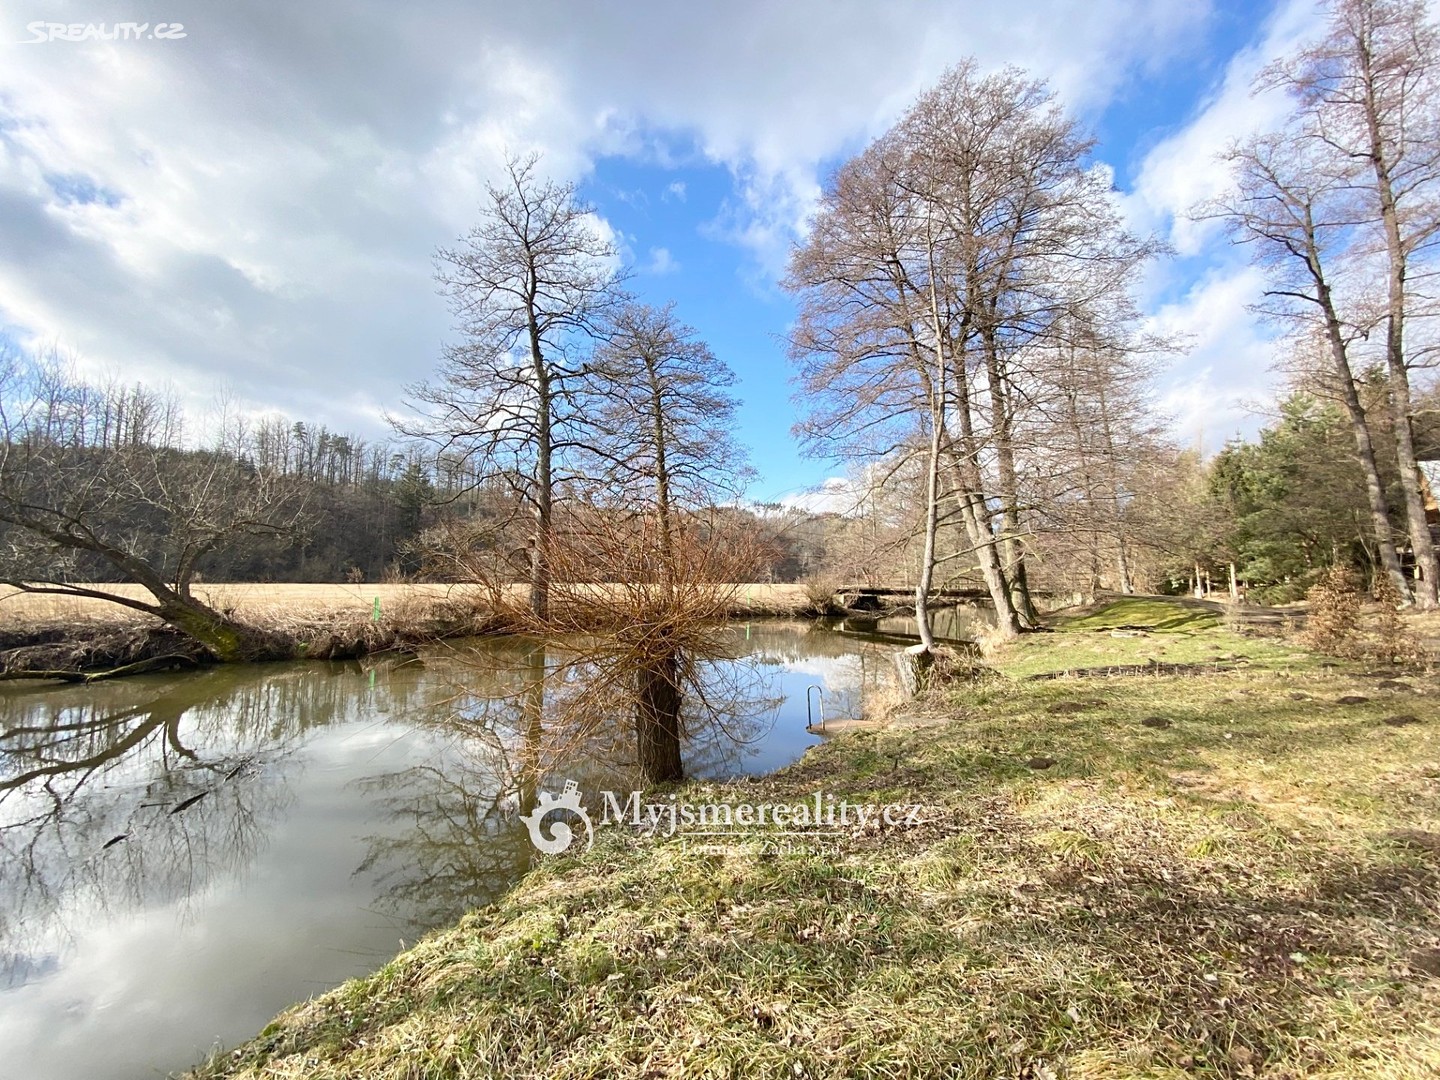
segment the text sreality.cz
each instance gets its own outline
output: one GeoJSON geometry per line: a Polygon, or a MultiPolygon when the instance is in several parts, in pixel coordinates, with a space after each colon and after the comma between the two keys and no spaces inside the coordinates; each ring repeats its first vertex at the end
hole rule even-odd
{"type": "Polygon", "coordinates": [[[168,40],[184,39],[187,35],[182,23],[159,23],[155,24],[130,22],[109,24],[99,23],[64,23],[41,21],[34,21],[26,24],[26,31],[33,36],[21,44],[56,42],[168,40]]]}

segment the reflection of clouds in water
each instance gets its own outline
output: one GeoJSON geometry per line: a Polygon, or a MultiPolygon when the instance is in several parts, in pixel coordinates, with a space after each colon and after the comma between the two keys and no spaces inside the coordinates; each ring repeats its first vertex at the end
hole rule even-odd
{"type": "MultiPolygon", "coordinates": [[[[353,835],[364,808],[353,781],[377,770],[398,770],[444,758],[444,747],[412,729],[349,724],[315,732],[261,782],[284,786],[304,780],[303,798],[286,801],[285,812],[268,821],[262,845],[222,852],[203,842],[218,809],[233,817],[241,808],[217,803],[208,811],[212,820],[160,810],[163,824],[187,831],[195,858],[224,855],[213,866],[193,865],[190,887],[171,897],[153,887],[155,872],[169,868],[146,860],[146,889],[127,892],[124,883],[106,879],[109,897],[89,888],[59,894],[61,908],[22,926],[32,956],[59,940],[60,963],[19,991],[0,995],[0,1028],[11,1062],[24,1061],[27,1080],[109,1075],[141,1075],[198,1061],[217,1037],[230,1042],[249,1034],[295,1000],[371,970],[391,956],[409,931],[375,911],[369,895],[356,895],[353,871],[365,854],[365,839],[353,835]]],[[[94,857],[105,863],[131,857],[147,839],[138,832],[127,841],[94,857]]],[[[252,787],[244,792],[252,803],[270,796],[252,787]]],[[[198,813],[212,804],[213,795],[194,807],[198,813]]]]}
{"type": "Polygon", "coordinates": [[[823,709],[826,719],[858,719],[863,716],[866,695],[889,676],[884,658],[876,651],[836,657],[820,656],[785,662],[782,667],[788,681],[789,699],[799,701],[798,709],[810,718],[805,695],[808,685],[819,685],[823,693],[823,709]],[[797,682],[805,685],[797,688],[797,682]]]}
{"type": "Polygon", "coordinates": [[[843,657],[815,657],[802,660],[784,662],[781,666],[788,672],[809,675],[825,681],[828,685],[838,687],[851,687],[859,685],[862,677],[862,665],[860,656],[852,655],[843,657]]]}
{"type": "MultiPolygon", "coordinates": [[[[575,673],[551,679],[533,702],[525,690],[547,662],[531,643],[490,641],[416,661],[264,666],[0,695],[0,785],[53,758],[78,764],[74,778],[51,777],[68,795],[43,828],[13,828],[46,806],[33,786],[0,800],[0,974],[19,984],[0,997],[0,1037],[28,1080],[160,1071],[197,1061],[217,1036],[229,1042],[249,1035],[284,1006],[388,960],[411,921],[449,921],[456,909],[487,899],[526,866],[532,849],[513,816],[525,800],[516,786],[528,763],[590,791],[626,789],[619,775],[633,765],[633,715],[621,709],[576,742],[551,729],[552,714],[574,691],[575,673]],[[83,765],[147,723],[154,726],[92,771],[83,765]],[[206,796],[174,816],[170,811],[202,790],[206,796]]],[[[825,686],[827,717],[842,715],[888,663],[881,653],[803,625],[757,624],[735,630],[727,659],[713,661],[720,724],[697,709],[684,758],[690,775],[718,778],[777,769],[819,739],[804,730],[806,685],[825,686]]]]}

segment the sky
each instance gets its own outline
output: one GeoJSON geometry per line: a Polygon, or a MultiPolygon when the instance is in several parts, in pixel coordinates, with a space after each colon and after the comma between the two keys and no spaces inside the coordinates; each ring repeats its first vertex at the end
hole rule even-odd
{"type": "Polygon", "coordinates": [[[507,153],[538,152],[550,177],[574,183],[618,241],[634,292],[650,303],[670,302],[739,376],[740,434],[759,473],[748,497],[820,506],[812,493],[844,473],[842,464],[803,457],[789,432],[798,414],[784,340],[795,309],[777,282],[829,174],[884,130],[946,69],[972,55],[985,70],[1013,64],[1044,80],[1097,139],[1094,161],[1110,170],[1128,222],[1174,248],[1139,284],[1139,301],[1152,326],[1188,344],[1159,377],[1155,395],[1177,441],[1215,451],[1230,437],[1255,431],[1274,392],[1272,331],[1248,310],[1262,287],[1245,251],[1186,211],[1225,185],[1218,155],[1230,141],[1278,119],[1285,102],[1250,94],[1254,73],[1317,30],[1314,0],[1206,3],[1201,0],[1033,0],[1022,7],[964,0],[672,0],[346,1],[0,0],[0,335],[23,349],[71,354],[84,374],[169,386],[197,413],[226,398],[236,407],[383,438],[386,414],[405,409],[405,387],[431,374],[452,327],[433,280],[433,254],[477,222],[482,198],[507,153]]]}

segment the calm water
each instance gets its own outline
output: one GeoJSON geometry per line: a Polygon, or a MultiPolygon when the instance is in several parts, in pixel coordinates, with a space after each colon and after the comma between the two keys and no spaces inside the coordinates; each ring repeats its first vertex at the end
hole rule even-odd
{"type": "MultiPolygon", "coordinates": [[[[993,608],[987,605],[969,604],[938,606],[931,613],[932,631],[938,639],[953,641],[974,641],[983,633],[994,626],[993,608]]],[[[911,615],[900,614],[879,618],[864,616],[853,616],[833,621],[834,628],[842,632],[911,638],[918,641],[918,621],[911,615]]]]}
{"type": "MultiPolygon", "coordinates": [[[[419,661],[380,659],[362,664],[291,664],[132,679],[86,687],[5,687],[0,698],[0,1074],[28,1080],[155,1077],[196,1064],[214,1045],[243,1041],[289,1004],[375,969],[424,931],[502,893],[536,858],[515,813],[527,797],[525,764],[539,768],[549,788],[572,776],[586,785],[629,785],[627,725],[579,722],[569,677],[533,644],[508,639],[432,652],[419,661]]],[[[858,716],[865,689],[889,677],[885,647],[800,625],[770,623],[734,630],[736,661],[714,665],[709,675],[723,715],[697,727],[685,757],[689,772],[713,778],[769,771],[796,758],[818,738],[805,730],[807,685],[823,685],[827,717],[858,716]]]]}

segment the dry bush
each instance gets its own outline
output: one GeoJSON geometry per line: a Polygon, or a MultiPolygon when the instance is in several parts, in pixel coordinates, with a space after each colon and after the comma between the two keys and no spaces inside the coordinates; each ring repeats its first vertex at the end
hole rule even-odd
{"type": "Polygon", "coordinates": [[[940,647],[936,651],[934,664],[930,674],[930,686],[941,686],[954,683],[971,683],[998,677],[998,672],[991,666],[985,663],[979,646],[958,645],[940,647]]]}
{"type": "Polygon", "coordinates": [[[839,609],[838,595],[840,584],[838,580],[828,575],[813,574],[806,577],[801,583],[807,605],[805,613],[820,616],[836,613],[839,609]]]}
{"type": "Polygon", "coordinates": [[[1397,664],[1412,664],[1423,663],[1428,659],[1421,641],[1401,617],[1400,610],[1402,599],[1389,576],[1381,574],[1376,585],[1375,596],[1379,606],[1379,613],[1373,624],[1372,652],[1375,659],[1397,664]]]}
{"type": "Polygon", "coordinates": [[[745,696],[745,687],[721,684],[710,661],[725,654],[723,626],[737,606],[742,583],[753,580],[764,556],[754,536],[728,524],[725,518],[694,513],[632,514],[594,506],[570,505],[558,521],[548,552],[550,578],[547,609],[539,615],[522,603],[514,583],[518,567],[486,546],[463,544],[467,538],[452,533],[455,550],[439,553],[453,572],[471,582],[516,633],[559,646],[545,652],[541,691],[532,686],[525,691],[541,702],[548,739],[576,747],[613,734],[617,717],[633,719],[640,772],[652,783],[681,777],[680,744],[702,724],[712,728],[733,723],[736,699],[745,696]]]}
{"type": "Polygon", "coordinates": [[[1306,625],[1298,638],[1302,643],[1315,651],[1338,656],[1355,656],[1361,643],[1359,631],[1362,605],[1362,596],[1358,579],[1352,569],[1338,564],[1330,567],[1320,579],[1307,593],[1309,609],[1306,625]]]}
{"type": "Polygon", "coordinates": [[[1004,652],[1009,645],[1013,643],[1015,639],[999,628],[979,620],[981,624],[977,629],[975,635],[975,643],[982,657],[989,658],[1004,652]]]}
{"type": "Polygon", "coordinates": [[[1301,643],[1315,651],[1339,657],[1402,664],[1424,663],[1427,659],[1422,644],[1405,623],[1398,612],[1402,598],[1387,575],[1377,577],[1375,590],[1378,612],[1368,624],[1363,617],[1363,596],[1357,576],[1348,567],[1332,566],[1307,593],[1309,612],[1305,628],[1298,636],[1301,643]]]}

